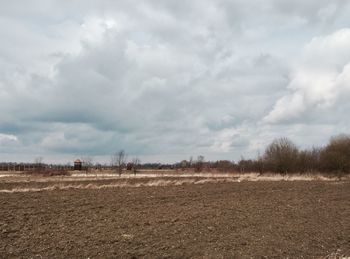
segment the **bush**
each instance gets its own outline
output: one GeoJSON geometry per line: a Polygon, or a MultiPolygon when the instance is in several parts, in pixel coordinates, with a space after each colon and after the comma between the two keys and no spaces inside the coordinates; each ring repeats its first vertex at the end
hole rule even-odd
{"type": "Polygon", "coordinates": [[[214,165],[217,170],[221,172],[226,172],[233,171],[234,169],[234,165],[231,161],[225,160],[220,160],[218,161],[214,164],[214,165]]]}
{"type": "Polygon", "coordinates": [[[312,150],[304,150],[299,152],[299,155],[297,164],[298,172],[299,170],[301,174],[302,173],[308,172],[308,173],[316,171],[320,171],[320,159],[321,149],[317,148],[313,148],[312,150]]]}
{"type": "Polygon", "coordinates": [[[201,156],[200,154],[194,164],[195,173],[196,172],[201,172],[203,170],[204,166],[204,156],[201,156]]]}
{"type": "Polygon", "coordinates": [[[284,174],[296,171],[297,167],[298,157],[299,152],[295,144],[287,138],[279,138],[281,139],[276,139],[266,148],[264,156],[264,162],[267,170],[284,174]]]}
{"type": "Polygon", "coordinates": [[[346,135],[341,135],[336,137],[331,138],[329,144],[322,150],[321,155],[321,167],[323,171],[334,172],[341,174],[350,173],[350,136],[346,135]]]}

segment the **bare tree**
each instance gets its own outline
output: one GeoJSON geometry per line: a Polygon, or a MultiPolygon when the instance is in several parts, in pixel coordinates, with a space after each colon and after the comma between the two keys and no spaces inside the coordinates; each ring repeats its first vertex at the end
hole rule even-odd
{"type": "Polygon", "coordinates": [[[132,159],[132,165],[133,163],[132,169],[135,176],[137,172],[137,171],[139,168],[141,162],[139,158],[136,157],[132,159]]]}
{"type": "Polygon", "coordinates": [[[197,158],[197,159],[195,163],[195,171],[200,172],[203,170],[204,166],[204,156],[200,155],[197,158]]]}
{"type": "Polygon", "coordinates": [[[34,160],[35,168],[40,171],[42,169],[43,165],[43,157],[39,156],[38,158],[37,156],[34,160]]]}
{"type": "Polygon", "coordinates": [[[189,163],[189,168],[192,168],[193,164],[193,158],[194,157],[190,156],[189,163]]]}
{"type": "Polygon", "coordinates": [[[245,172],[246,160],[245,161],[244,156],[241,155],[241,158],[239,162],[238,163],[239,168],[241,173],[244,173],[245,172]]]}
{"type": "Polygon", "coordinates": [[[127,157],[127,156],[124,150],[121,150],[112,155],[111,160],[111,164],[115,171],[118,172],[119,176],[121,176],[123,167],[124,167],[127,157]]]}
{"type": "Polygon", "coordinates": [[[91,169],[93,165],[93,158],[90,156],[86,156],[82,158],[82,161],[83,167],[87,174],[90,170],[91,172],[91,169]]]}

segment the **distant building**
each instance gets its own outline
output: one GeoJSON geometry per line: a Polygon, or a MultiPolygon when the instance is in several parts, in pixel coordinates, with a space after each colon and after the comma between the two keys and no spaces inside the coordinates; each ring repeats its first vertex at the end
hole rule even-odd
{"type": "Polygon", "coordinates": [[[74,170],[80,170],[78,171],[82,170],[82,161],[80,159],[76,159],[74,162],[74,170]]]}

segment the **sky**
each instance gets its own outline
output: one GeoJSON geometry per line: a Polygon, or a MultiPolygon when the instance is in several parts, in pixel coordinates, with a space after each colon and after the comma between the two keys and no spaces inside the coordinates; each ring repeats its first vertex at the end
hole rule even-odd
{"type": "Polygon", "coordinates": [[[141,0],[71,0],[46,0],[10,1],[0,0],[0,161],[32,161],[40,155],[45,162],[65,163],[84,156],[92,157],[96,161],[109,163],[111,154],[123,149],[131,157],[139,157],[142,162],[174,162],[203,155],[206,160],[254,158],[263,153],[266,146],[275,138],[288,137],[301,149],[325,145],[331,136],[350,132],[350,0],[182,0],[141,0]]]}

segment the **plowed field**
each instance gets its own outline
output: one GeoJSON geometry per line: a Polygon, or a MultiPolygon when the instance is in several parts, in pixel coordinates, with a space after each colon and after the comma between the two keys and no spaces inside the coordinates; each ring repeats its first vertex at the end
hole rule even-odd
{"type": "MultiPolygon", "coordinates": [[[[126,185],[117,187],[118,180],[105,180],[101,182],[91,180],[91,182],[70,182],[72,189],[48,188],[54,182],[40,183],[33,182],[23,183],[0,182],[0,190],[12,190],[18,188],[24,192],[0,192],[0,258],[7,258],[245,258],[327,258],[338,255],[350,256],[350,181],[324,181],[229,182],[207,183],[203,181],[199,184],[185,182],[180,185],[171,182],[165,186],[126,185]],[[92,183],[94,187],[103,185],[109,188],[90,188],[92,183]],[[72,188],[77,185],[84,188],[72,188]]],[[[143,182],[139,180],[133,183],[143,182]]]]}

